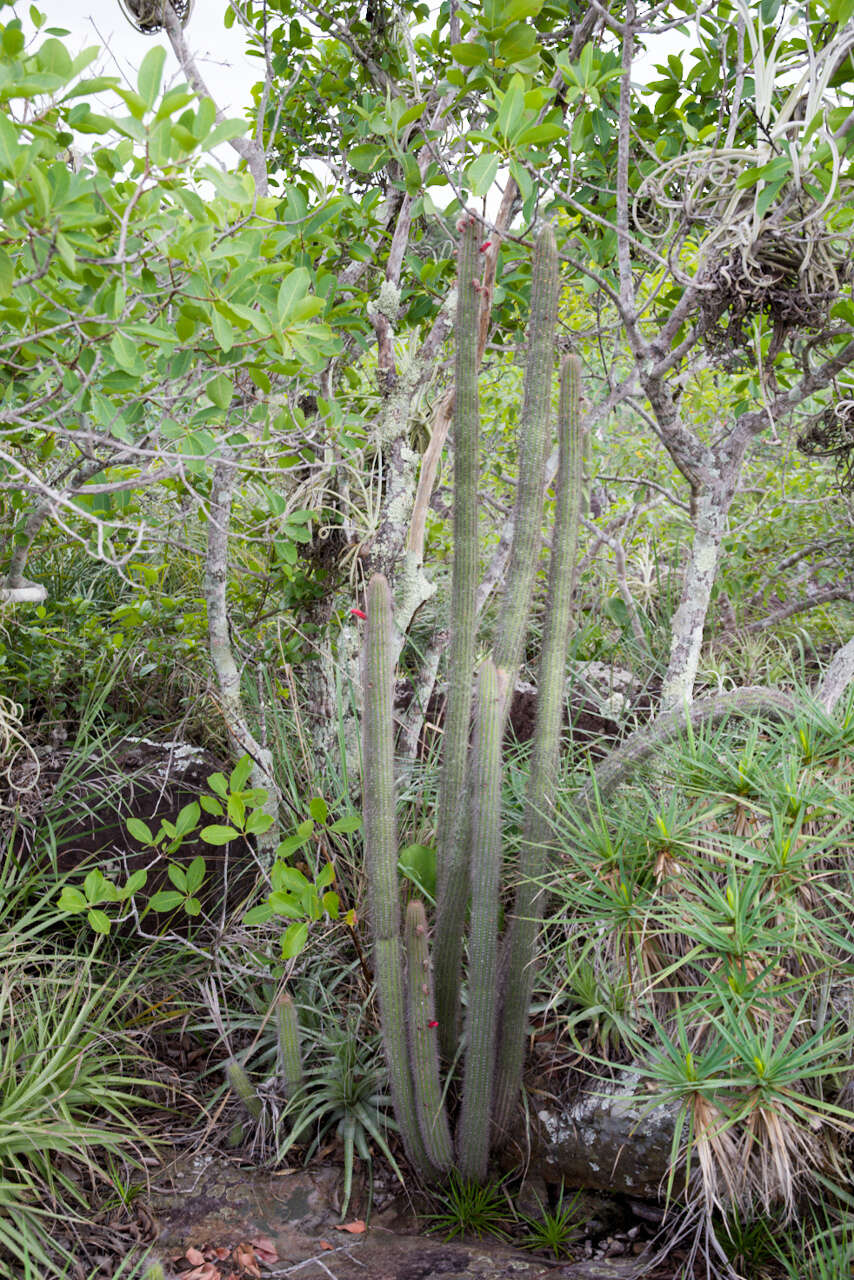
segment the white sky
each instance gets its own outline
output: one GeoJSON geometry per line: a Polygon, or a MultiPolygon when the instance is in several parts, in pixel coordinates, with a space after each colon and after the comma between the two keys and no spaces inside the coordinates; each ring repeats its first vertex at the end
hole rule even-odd
{"type": "MultiPolygon", "coordinates": [[[[69,43],[74,49],[102,45],[107,50],[99,63],[105,74],[121,73],[135,87],[135,69],[153,43],[162,42],[167,46],[168,56],[164,76],[178,78],[177,64],[164,35],[144,36],[135,31],[123,16],[117,0],[35,0],[36,6],[47,15],[47,25],[62,27],[71,33],[69,43]]],[[[242,114],[250,103],[250,88],[260,78],[261,62],[245,55],[245,41],[242,31],[237,24],[228,31],[223,24],[224,0],[196,0],[187,31],[188,44],[197,58],[199,69],[210,89],[218,106],[230,117],[242,114]]],[[[22,3],[19,16],[25,17],[26,9],[22,3]]]]}

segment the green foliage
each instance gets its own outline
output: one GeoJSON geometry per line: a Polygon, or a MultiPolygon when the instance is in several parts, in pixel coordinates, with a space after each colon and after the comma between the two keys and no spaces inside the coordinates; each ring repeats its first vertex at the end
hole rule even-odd
{"type": "Polygon", "coordinates": [[[549,880],[562,903],[553,924],[566,934],[565,1022],[574,1035],[588,1027],[586,1051],[640,1064],[654,1104],[667,1101],[678,1106],[668,1190],[700,1197],[709,1213],[716,1207],[745,1226],[776,1211],[791,1218],[803,1190],[837,1185],[818,1171],[846,1168],[843,1142],[853,1120],[846,1085],[854,1032],[829,994],[851,981],[854,959],[848,925],[851,876],[848,853],[852,811],[847,764],[851,726],[849,704],[833,719],[808,709],[796,723],[773,729],[753,723],[739,738],[729,726],[695,733],[657,758],[654,778],[627,783],[608,813],[582,820],[564,808],[563,869],[549,880]]]}
{"type": "Polygon", "coordinates": [[[567,1256],[570,1247],[578,1238],[583,1228],[583,1220],[577,1208],[580,1192],[570,1199],[565,1198],[561,1186],[561,1195],[555,1208],[547,1208],[540,1203],[540,1213],[538,1217],[519,1216],[519,1220],[525,1230],[521,1240],[523,1247],[548,1252],[556,1259],[567,1256]]]}
{"type": "Polygon", "coordinates": [[[452,1170],[444,1187],[433,1194],[437,1210],[426,1217],[429,1231],[442,1235],[446,1241],[467,1236],[491,1238],[507,1242],[511,1237],[505,1226],[511,1211],[502,1183],[468,1179],[452,1170]]]}

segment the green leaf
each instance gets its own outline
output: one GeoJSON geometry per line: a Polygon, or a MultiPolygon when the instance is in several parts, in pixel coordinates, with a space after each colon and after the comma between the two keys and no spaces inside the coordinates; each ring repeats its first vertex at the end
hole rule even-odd
{"type": "Polygon", "coordinates": [[[178,814],[175,825],[176,831],[176,835],[183,836],[194,829],[200,818],[200,805],[194,801],[182,807],[178,814]]]}
{"type": "Polygon", "coordinates": [[[500,162],[500,156],[492,154],[484,154],[477,158],[466,169],[466,179],[471,193],[476,196],[486,196],[491,189],[497,176],[500,162]]]}
{"type": "MultiPolygon", "coordinates": [[[[234,345],[235,337],[233,327],[226,318],[215,309],[211,313],[211,320],[214,337],[224,354],[228,354],[234,345]]],[[[214,402],[224,409],[227,405],[219,404],[219,400],[214,402]]],[[[210,396],[210,387],[207,392],[210,396]]]]}
{"type": "Polygon", "coordinates": [[[303,895],[311,886],[305,875],[296,868],[287,865],[279,861],[274,868],[272,879],[276,890],[282,890],[292,894],[303,895]]]}
{"type": "Polygon", "coordinates": [[[244,830],[247,834],[254,835],[260,835],[266,833],[274,824],[274,819],[272,815],[261,810],[253,810],[246,821],[244,830]]]}
{"type": "Polygon", "coordinates": [[[290,959],[299,954],[305,947],[308,937],[308,924],[304,922],[299,922],[288,926],[283,935],[281,946],[281,955],[283,959],[290,959]]]}
{"type": "Polygon", "coordinates": [[[277,300],[277,313],[280,326],[284,328],[291,322],[296,306],[308,293],[311,281],[311,275],[307,268],[299,267],[292,270],[285,278],[280,287],[277,300]]]}
{"type": "Polygon", "coordinates": [[[362,144],[350,149],[347,153],[347,159],[351,166],[358,172],[369,173],[378,168],[387,154],[387,148],[369,144],[362,144]]]}
{"type": "Polygon", "coordinates": [[[525,83],[523,77],[517,73],[511,79],[510,85],[503,97],[496,121],[496,128],[505,138],[509,138],[515,131],[522,117],[524,106],[525,83]]]}
{"type": "Polygon", "coordinates": [[[223,812],[222,804],[215,798],[209,795],[204,794],[199,797],[200,806],[207,814],[217,816],[222,816],[223,812]]]}
{"type": "Polygon", "coordinates": [[[140,65],[137,80],[137,87],[139,94],[148,110],[152,108],[159,92],[166,55],[165,48],[161,45],[156,45],[146,53],[140,65]]]}
{"type": "Polygon", "coordinates": [[[301,919],[305,914],[305,907],[299,899],[290,894],[283,891],[275,891],[269,895],[268,902],[272,910],[278,915],[282,915],[286,917],[301,919]]]}
{"type": "Polygon", "coordinates": [[[322,905],[324,911],[329,915],[331,919],[335,920],[339,917],[340,902],[339,895],[332,891],[323,894],[322,905]]]}
{"type": "Polygon", "coordinates": [[[167,871],[168,876],[173,885],[183,893],[187,893],[187,884],[186,875],[184,869],[175,864],[169,864],[167,871]]]}
{"type": "Polygon", "coordinates": [[[6,115],[0,113],[0,164],[7,169],[12,169],[19,150],[19,136],[18,131],[6,115]]]}
{"type": "Polygon", "coordinates": [[[308,808],[311,815],[315,822],[322,824],[326,823],[328,816],[328,807],[325,800],[321,797],[315,797],[310,800],[308,808]]]}
{"type": "Polygon", "coordinates": [[[194,894],[200,887],[205,877],[206,871],[206,864],[205,859],[201,856],[196,856],[189,865],[186,871],[186,886],[187,890],[190,894],[194,894]]]}
{"type": "Polygon", "coordinates": [[[272,909],[268,903],[263,903],[251,909],[245,914],[243,922],[246,926],[250,926],[267,923],[273,917],[274,913],[272,909]]]}
{"type": "Polygon", "coordinates": [[[455,44],[451,46],[451,53],[455,61],[462,66],[473,67],[481,65],[488,60],[489,54],[487,48],[482,45],[470,42],[455,44]]]}
{"type": "Polygon", "coordinates": [[[109,917],[101,910],[93,909],[88,911],[87,920],[94,931],[102,935],[108,935],[111,928],[111,922],[109,917]]]}
{"type": "Polygon", "coordinates": [[[185,900],[185,895],[179,892],[166,890],[158,893],[153,896],[150,901],[150,905],[152,909],[158,912],[172,911],[181,905],[185,900]]]}
{"type": "Polygon", "coordinates": [[[781,178],[775,182],[771,182],[766,184],[756,198],[756,212],[758,217],[762,218],[773,203],[781,190],[786,184],[786,178],[781,178]]]}
{"type": "Polygon", "coordinates": [[[239,792],[243,790],[250,777],[252,770],[252,761],[248,754],[244,754],[238,761],[230,773],[229,782],[229,788],[231,792],[239,792]]]}
{"type": "Polygon", "coordinates": [[[84,894],[78,889],[72,886],[65,886],[62,890],[58,902],[58,906],[60,910],[75,913],[86,910],[89,904],[84,894]]]}
{"type": "Polygon", "coordinates": [[[222,846],[240,837],[240,832],[229,826],[214,824],[202,828],[198,835],[206,843],[215,846],[222,846]]]}
{"type": "Polygon", "coordinates": [[[194,917],[199,915],[201,911],[201,904],[198,898],[194,897],[188,897],[184,903],[184,907],[186,914],[194,917]]]}
{"type": "Polygon", "coordinates": [[[154,840],[152,832],[147,823],[137,818],[128,818],[125,824],[127,830],[132,837],[140,843],[149,844],[153,844],[154,840]]]}
{"type": "Polygon", "coordinates": [[[12,260],[9,255],[5,250],[0,249],[0,298],[8,297],[12,293],[14,277],[14,266],[12,260]]]}
{"type": "Polygon", "coordinates": [[[417,844],[412,844],[401,850],[398,861],[398,867],[402,875],[417,887],[431,901],[435,901],[437,872],[436,867],[436,852],[434,847],[417,844]]]}
{"type": "Polygon", "coordinates": [[[221,409],[225,410],[230,407],[233,394],[233,388],[231,380],[223,374],[218,374],[209,381],[205,389],[208,396],[214,405],[221,409]]]}
{"type": "Polygon", "coordinates": [[[143,888],[147,880],[147,871],[142,868],[131,874],[121,892],[122,897],[126,899],[133,896],[139,889],[143,888]]]}
{"type": "Polygon", "coordinates": [[[331,825],[330,830],[337,834],[348,834],[361,829],[362,824],[362,820],[360,816],[355,814],[351,814],[340,819],[331,825]]]}
{"type": "Polygon", "coordinates": [[[318,891],[321,891],[333,883],[335,872],[333,865],[331,863],[327,863],[318,875],[316,879],[315,886],[318,891]]]}
{"type": "Polygon", "coordinates": [[[209,786],[215,794],[223,799],[227,798],[228,792],[228,784],[225,776],[221,773],[216,773],[209,776],[207,780],[209,786]]]}

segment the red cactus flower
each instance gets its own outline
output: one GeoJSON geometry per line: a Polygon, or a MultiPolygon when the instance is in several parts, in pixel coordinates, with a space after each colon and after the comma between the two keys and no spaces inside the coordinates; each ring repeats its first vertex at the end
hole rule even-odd
{"type": "Polygon", "coordinates": [[[491,247],[491,240],[486,240],[480,245],[479,250],[480,252],[484,252],[491,247]]]}
{"type": "Polygon", "coordinates": [[[427,1023],[428,1028],[435,1028],[439,1025],[437,1020],[432,1020],[427,1023]]]}
{"type": "Polygon", "coordinates": [[[367,620],[367,614],[363,610],[353,607],[350,611],[351,615],[363,620],[367,620]]]}

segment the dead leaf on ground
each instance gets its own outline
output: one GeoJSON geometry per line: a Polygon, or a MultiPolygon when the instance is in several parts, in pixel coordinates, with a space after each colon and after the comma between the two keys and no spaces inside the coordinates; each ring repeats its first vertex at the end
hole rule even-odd
{"type": "Polygon", "coordinates": [[[254,1249],[251,1245],[245,1243],[235,1246],[232,1260],[233,1264],[241,1268],[245,1274],[256,1280],[260,1280],[261,1272],[256,1262],[256,1255],[254,1249]]]}
{"type": "Polygon", "coordinates": [[[335,1230],[346,1232],[353,1234],[360,1234],[364,1233],[366,1229],[366,1223],[362,1220],[356,1220],[346,1224],[339,1224],[335,1226],[335,1230]]]}
{"type": "Polygon", "coordinates": [[[274,1242],[270,1237],[259,1237],[251,1241],[251,1246],[255,1251],[258,1261],[267,1264],[271,1264],[278,1261],[278,1256],[274,1242]]]}
{"type": "Polygon", "coordinates": [[[202,1265],[205,1261],[205,1257],[201,1250],[194,1247],[189,1247],[186,1251],[184,1255],[189,1263],[196,1267],[202,1265]]]}
{"type": "Polygon", "coordinates": [[[203,1262],[202,1265],[195,1267],[191,1270],[178,1273],[178,1280],[222,1280],[222,1274],[218,1268],[209,1262],[203,1262]]]}
{"type": "Polygon", "coordinates": [[[334,1247],[326,1240],[319,1240],[319,1246],[321,1250],[333,1251],[334,1247]]]}

